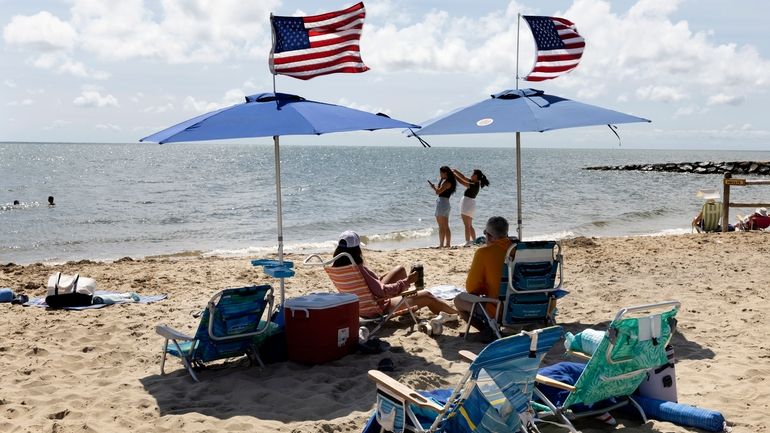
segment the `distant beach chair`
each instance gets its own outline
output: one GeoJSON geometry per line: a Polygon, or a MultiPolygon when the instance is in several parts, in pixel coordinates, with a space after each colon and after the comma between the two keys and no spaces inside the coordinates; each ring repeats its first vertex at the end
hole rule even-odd
{"type": "Polygon", "coordinates": [[[260,366],[264,365],[258,355],[259,344],[279,327],[270,321],[260,320],[264,313],[272,311],[273,303],[273,288],[268,285],[237,288],[230,288],[222,290],[213,295],[201,315],[199,326],[194,336],[188,336],[165,325],[157,325],[156,332],[165,338],[161,363],[161,374],[165,374],[164,367],[167,353],[180,359],[194,380],[198,381],[194,369],[204,367],[205,363],[216,360],[238,357],[245,355],[252,361],[258,362],[260,366]]]}
{"type": "MultiPolygon", "coordinates": [[[[562,289],[563,263],[560,243],[555,241],[521,241],[509,247],[503,267],[499,293],[497,298],[473,296],[471,314],[483,317],[500,339],[502,327],[515,327],[533,323],[547,325],[555,324],[556,305],[557,300],[567,295],[568,291],[562,289]],[[485,306],[491,304],[495,309],[495,317],[491,317],[485,306]]],[[[466,338],[470,327],[470,321],[466,327],[466,338]]]]}
{"type": "Polygon", "coordinates": [[[693,229],[699,233],[708,232],[716,232],[721,230],[720,222],[722,214],[722,203],[717,201],[708,201],[702,205],[700,215],[700,221],[692,223],[693,229]]]}
{"type": "Polygon", "coordinates": [[[477,355],[467,351],[461,351],[460,356],[471,363],[455,389],[424,392],[415,391],[377,370],[369,370],[368,377],[377,384],[375,412],[365,427],[362,433],[387,432],[446,432],[459,433],[470,432],[479,433],[529,431],[534,421],[534,412],[531,405],[535,376],[543,357],[562,336],[562,327],[554,326],[503,338],[488,345],[477,355]]]}
{"type": "Polygon", "coordinates": [[[308,256],[302,263],[306,265],[322,266],[337,290],[341,293],[351,293],[357,296],[359,301],[359,314],[363,324],[374,323],[374,329],[365,331],[364,339],[367,339],[375,334],[390,318],[406,314],[410,315],[415,325],[419,325],[419,321],[414,314],[414,308],[409,302],[409,297],[415,295],[419,290],[413,289],[400,293],[401,300],[390,312],[388,307],[390,298],[379,299],[374,297],[367,284],[359,268],[355,263],[352,256],[347,253],[342,253],[326,261],[316,254],[308,256]],[[342,257],[346,257],[350,264],[338,267],[332,265],[342,257]]]}
{"type": "MultiPolygon", "coordinates": [[[[578,432],[570,421],[576,418],[601,415],[624,405],[631,404],[638,410],[645,423],[646,419],[644,411],[631,396],[646,377],[649,370],[668,363],[666,348],[675,330],[675,317],[680,305],[678,301],[667,301],[660,303],[637,306],[621,309],[610,324],[591,356],[575,352],[568,352],[588,360],[581,372],[572,370],[580,375],[572,385],[538,373],[535,395],[548,407],[548,411],[538,412],[539,417],[555,416],[572,433],[578,432]],[[653,311],[660,311],[655,314],[645,314],[653,311]],[[598,402],[606,403],[591,407],[598,402]]],[[[561,363],[541,369],[541,373],[562,376],[571,374],[567,370],[559,371],[560,367],[569,368],[583,364],[561,363]]]]}

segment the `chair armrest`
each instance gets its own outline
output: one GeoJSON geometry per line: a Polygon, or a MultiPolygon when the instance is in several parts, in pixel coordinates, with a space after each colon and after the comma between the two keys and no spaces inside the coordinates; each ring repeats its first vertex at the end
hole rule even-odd
{"type": "Polygon", "coordinates": [[[406,297],[414,296],[418,293],[418,289],[414,288],[416,289],[413,289],[407,290],[399,294],[399,296],[406,297]]]}
{"type": "Polygon", "coordinates": [[[157,334],[161,335],[167,339],[188,341],[192,341],[195,339],[180,332],[175,330],[166,325],[157,325],[155,329],[157,334]]]}
{"type": "Polygon", "coordinates": [[[536,374],[536,382],[549,386],[573,392],[577,389],[574,386],[561,382],[539,374],[536,374]]]}
{"type": "Polygon", "coordinates": [[[440,411],[444,408],[431,400],[421,395],[416,391],[388,376],[382,372],[377,370],[369,370],[368,375],[369,379],[376,383],[377,387],[388,393],[405,400],[412,404],[438,411],[440,411]]]}
{"type": "Polygon", "coordinates": [[[465,294],[467,295],[463,295],[464,299],[465,300],[474,303],[500,303],[500,300],[496,298],[492,297],[488,297],[469,294],[465,294]]]}
{"type": "Polygon", "coordinates": [[[462,350],[458,352],[461,359],[466,361],[471,362],[475,361],[477,355],[472,352],[466,350],[462,350]]]}
{"type": "Polygon", "coordinates": [[[575,357],[585,361],[591,360],[591,356],[582,352],[568,350],[566,353],[567,355],[575,357]]]}

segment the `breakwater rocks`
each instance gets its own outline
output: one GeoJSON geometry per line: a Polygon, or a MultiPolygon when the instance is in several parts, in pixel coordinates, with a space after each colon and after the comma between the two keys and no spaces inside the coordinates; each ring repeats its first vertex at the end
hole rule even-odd
{"type": "Polygon", "coordinates": [[[705,162],[660,163],[648,164],[637,164],[614,166],[597,166],[583,168],[586,170],[609,170],[632,171],[648,171],[703,174],[720,174],[728,172],[736,174],[770,175],[770,161],[745,161],[717,162],[707,161],[705,162]]]}

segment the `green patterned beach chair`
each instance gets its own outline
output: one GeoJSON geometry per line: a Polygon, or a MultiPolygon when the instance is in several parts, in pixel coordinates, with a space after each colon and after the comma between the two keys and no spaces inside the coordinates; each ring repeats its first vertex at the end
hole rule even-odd
{"type": "MultiPolygon", "coordinates": [[[[675,317],[680,304],[676,300],[661,303],[644,305],[621,309],[611,323],[573,386],[541,375],[537,376],[538,387],[534,394],[548,407],[539,416],[555,415],[562,425],[572,432],[577,432],[570,420],[579,417],[600,415],[619,407],[631,403],[640,413],[645,423],[646,417],[641,407],[631,397],[644,379],[649,370],[668,363],[665,347],[669,342],[675,329],[675,317]],[[563,402],[552,402],[543,392],[551,394],[560,390],[569,392],[563,402]],[[594,403],[603,402],[593,408],[594,403]]],[[[550,367],[540,370],[543,372],[550,367]]]]}
{"type": "Polygon", "coordinates": [[[277,330],[278,326],[272,322],[260,320],[265,311],[271,312],[273,304],[273,288],[267,285],[224,289],[213,295],[202,314],[198,328],[194,336],[188,336],[165,325],[157,325],[156,332],[165,338],[161,363],[161,374],[165,374],[164,367],[167,354],[180,358],[185,367],[195,381],[199,381],[193,369],[203,367],[207,362],[246,355],[263,366],[257,350],[262,341],[277,330]]]}

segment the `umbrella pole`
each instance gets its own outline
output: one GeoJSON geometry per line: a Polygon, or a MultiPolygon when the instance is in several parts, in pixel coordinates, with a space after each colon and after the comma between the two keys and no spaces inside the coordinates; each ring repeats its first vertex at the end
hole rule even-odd
{"type": "MultiPolygon", "coordinates": [[[[280,265],[283,265],[283,248],[282,205],[281,184],[280,159],[279,136],[273,136],[274,144],[275,166],[276,186],[277,208],[277,223],[278,245],[278,258],[280,265]]],[[[285,287],[284,278],[280,277],[280,298],[282,307],[284,305],[285,287]]]]}
{"type": "Polygon", "coordinates": [[[517,232],[519,240],[523,240],[522,235],[522,209],[521,186],[521,149],[520,132],[516,132],[516,180],[517,202],[517,232]]]}

